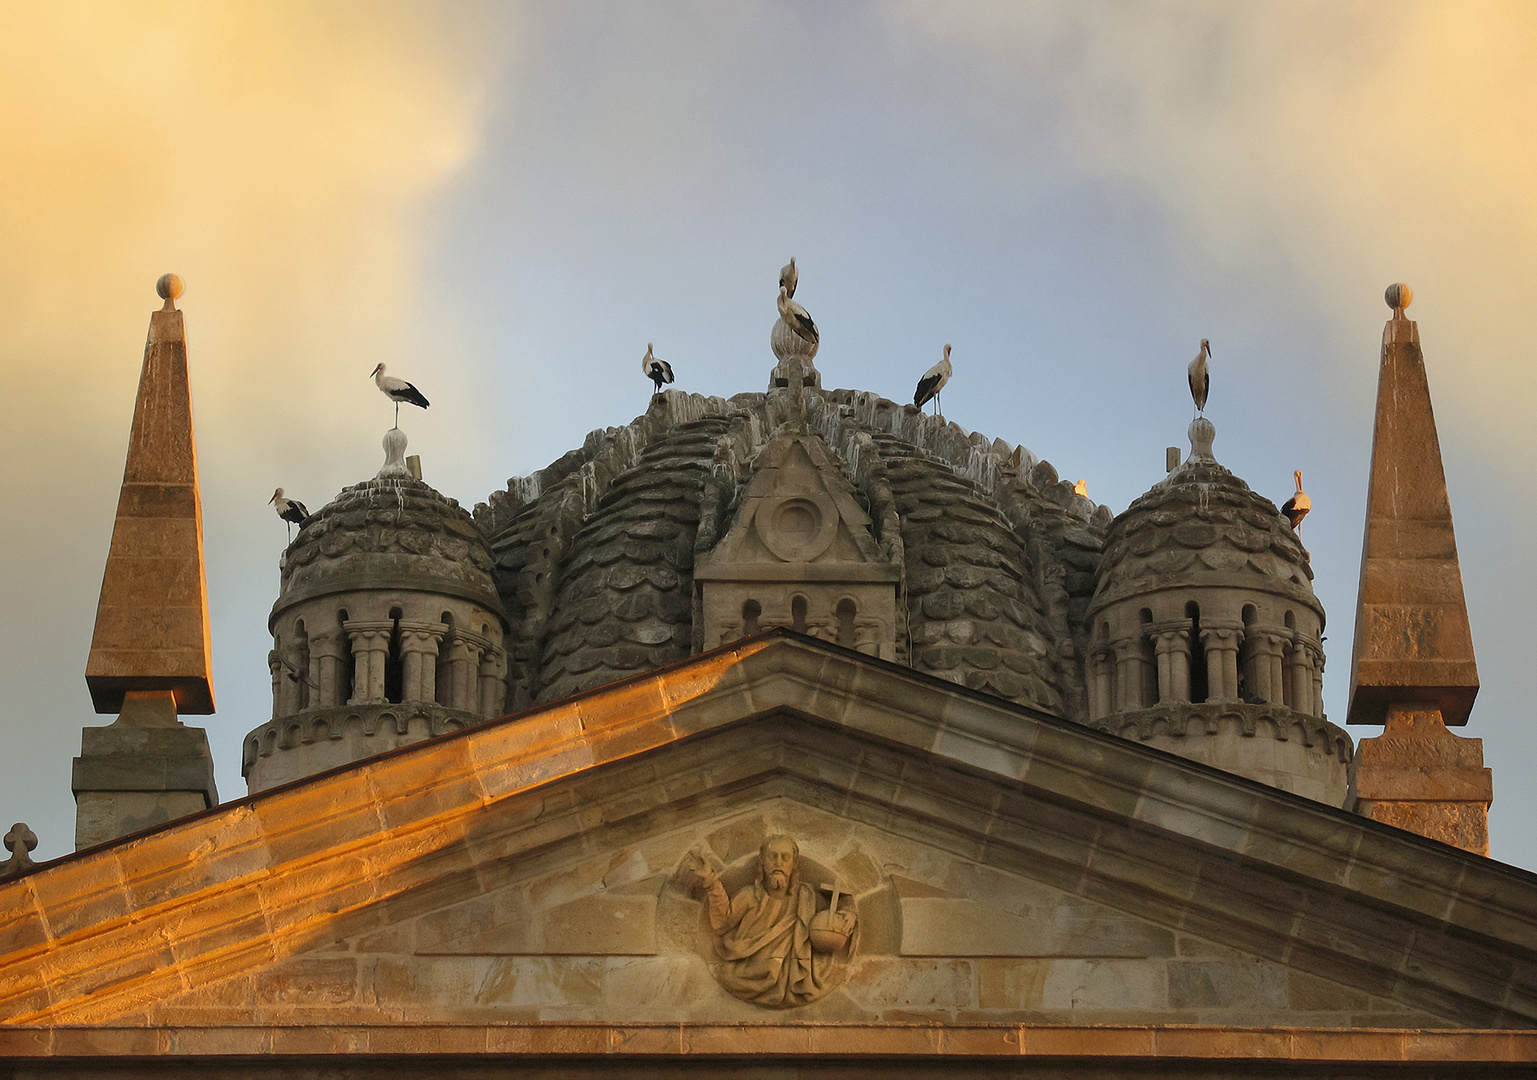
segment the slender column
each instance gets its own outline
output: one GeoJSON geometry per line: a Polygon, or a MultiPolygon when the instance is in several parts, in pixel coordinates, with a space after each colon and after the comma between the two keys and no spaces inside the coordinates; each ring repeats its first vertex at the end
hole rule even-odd
{"type": "Polygon", "coordinates": [[[1237,626],[1203,625],[1201,629],[1201,639],[1207,653],[1208,675],[1208,689],[1211,700],[1220,701],[1238,701],[1238,655],[1242,637],[1242,631],[1237,626]]]}
{"type": "Polygon", "coordinates": [[[1114,647],[1117,660],[1118,688],[1120,692],[1119,711],[1133,711],[1142,708],[1142,660],[1140,642],[1134,638],[1127,638],[1115,643],[1114,647]]]}
{"type": "Polygon", "coordinates": [[[272,710],[272,718],[276,719],[283,715],[281,702],[282,690],[282,666],[276,649],[269,651],[269,667],[271,674],[271,682],[273,703],[272,710]]]}
{"type": "Polygon", "coordinates": [[[479,635],[458,629],[448,644],[450,662],[448,707],[468,711],[476,711],[479,701],[478,674],[481,656],[490,646],[489,641],[479,635]]]}
{"type": "Polygon", "coordinates": [[[1112,710],[1112,658],[1109,650],[1099,649],[1090,654],[1091,676],[1091,719],[1096,720],[1101,719],[1110,714],[1112,710]]]}
{"type": "Polygon", "coordinates": [[[1189,698],[1189,653],[1188,630],[1159,630],[1154,637],[1158,666],[1160,702],[1187,702],[1189,698]]]}
{"type": "Polygon", "coordinates": [[[344,645],[340,632],[332,631],[313,634],[309,640],[310,656],[311,707],[322,707],[340,704],[337,685],[340,665],[344,658],[344,645]]]}
{"type": "Polygon", "coordinates": [[[1292,698],[1291,706],[1293,710],[1306,714],[1312,714],[1313,682],[1305,646],[1299,643],[1294,646],[1288,661],[1287,670],[1292,698]]]}
{"type": "Polygon", "coordinates": [[[446,624],[437,622],[401,621],[400,625],[402,660],[402,701],[436,702],[436,662],[441,642],[447,630],[446,624]]]}
{"type": "Polygon", "coordinates": [[[1322,685],[1325,657],[1320,646],[1308,645],[1307,650],[1313,691],[1311,703],[1312,707],[1311,714],[1322,719],[1324,714],[1323,709],[1322,685]]]}
{"type": "Polygon", "coordinates": [[[343,624],[348,635],[355,664],[352,704],[376,703],[385,701],[384,683],[385,665],[394,624],[390,621],[372,621],[352,620],[343,624]]]}
{"type": "Polygon", "coordinates": [[[480,665],[479,684],[479,710],[481,717],[492,718],[502,714],[506,688],[506,652],[500,648],[491,645],[483,654],[480,665]]]}
{"type": "Polygon", "coordinates": [[[1267,703],[1280,704],[1284,700],[1282,667],[1283,631],[1270,628],[1252,627],[1249,636],[1254,684],[1252,688],[1254,695],[1267,703]]]}

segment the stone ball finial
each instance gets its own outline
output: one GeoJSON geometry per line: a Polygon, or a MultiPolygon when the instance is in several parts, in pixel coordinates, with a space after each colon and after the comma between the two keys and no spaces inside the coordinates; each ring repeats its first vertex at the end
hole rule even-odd
{"type": "Polygon", "coordinates": [[[1385,300],[1388,306],[1396,312],[1400,312],[1411,304],[1413,296],[1413,291],[1409,285],[1402,283],[1396,283],[1387,287],[1385,294],[1385,300]]]}
{"type": "Polygon", "coordinates": [[[1215,437],[1215,428],[1211,421],[1203,417],[1197,417],[1190,425],[1187,432],[1191,446],[1190,461],[1215,461],[1212,448],[1215,437]]]}
{"type": "Polygon", "coordinates": [[[162,300],[176,301],[184,292],[184,284],[181,278],[173,273],[165,273],[156,281],[156,292],[162,300]]]}
{"type": "Polygon", "coordinates": [[[385,462],[376,477],[380,479],[395,477],[408,477],[410,472],[405,460],[405,450],[407,446],[407,438],[399,428],[395,427],[386,432],[383,439],[383,446],[386,457],[385,462]]]}

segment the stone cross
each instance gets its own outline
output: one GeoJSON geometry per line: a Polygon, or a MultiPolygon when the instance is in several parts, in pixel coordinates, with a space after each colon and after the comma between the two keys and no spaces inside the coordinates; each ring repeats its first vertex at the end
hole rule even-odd
{"type": "Polygon", "coordinates": [[[18,822],[14,824],[3,840],[4,847],[12,853],[9,859],[0,864],[0,879],[15,876],[36,865],[29,853],[37,847],[38,839],[36,835],[26,824],[18,822]]]}
{"type": "Polygon", "coordinates": [[[845,891],[835,883],[830,885],[821,885],[818,890],[830,894],[830,899],[829,910],[836,912],[839,898],[845,891]]]}

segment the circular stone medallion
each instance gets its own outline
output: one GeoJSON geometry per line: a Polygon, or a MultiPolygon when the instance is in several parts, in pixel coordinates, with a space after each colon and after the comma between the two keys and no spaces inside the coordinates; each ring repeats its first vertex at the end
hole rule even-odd
{"type": "Polygon", "coordinates": [[[832,499],[825,494],[819,493],[764,498],[758,508],[753,522],[759,537],[772,554],[786,562],[809,562],[822,555],[831,545],[836,535],[839,517],[832,499]]]}

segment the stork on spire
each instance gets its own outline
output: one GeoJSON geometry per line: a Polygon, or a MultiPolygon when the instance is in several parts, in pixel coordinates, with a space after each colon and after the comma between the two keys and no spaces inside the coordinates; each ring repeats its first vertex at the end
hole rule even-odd
{"type": "Polygon", "coordinates": [[[395,403],[395,425],[398,429],[398,418],[399,404],[403,402],[409,403],[424,409],[429,407],[429,400],[411,383],[385,374],[385,363],[379,363],[371,374],[378,388],[395,403]]]}
{"type": "Polygon", "coordinates": [[[304,505],[299,501],[286,498],[283,490],[280,486],[268,502],[274,506],[279,517],[289,524],[289,539],[292,540],[292,524],[301,524],[310,516],[304,505]]]}
{"type": "Polygon", "coordinates": [[[647,351],[642,360],[642,369],[644,374],[655,383],[655,393],[660,393],[664,384],[670,384],[674,382],[674,374],[670,364],[666,361],[653,356],[653,344],[648,342],[647,351]]]}
{"type": "Polygon", "coordinates": [[[936,404],[936,415],[942,415],[941,404],[938,399],[943,388],[954,373],[950,361],[951,345],[947,343],[944,347],[942,360],[926,371],[917,384],[913,400],[915,405],[921,409],[931,398],[936,404]]]}
{"type": "Polygon", "coordinates": [[[1302,470],[1295,470],[1294,474],[1296,489],[1295,494],[1282,505],[1280,509],[1282,514],[1287,518],[1293,530],[1300,534],[1300,525],[1311,509],[1311,500],[1302,487],[1302,470]]]}
{"type": "Polygon", "coordinates": [[[789,298],[794,296],[798,280],[798,274],[795,263],[795,258],[792,256],[788,264],[781,269],[779,277],[779,284],[781,288],[785,289],[789,298]]]}
{"type": "Polygon", "coordinates": [[[1188,365],[1188,379],[1190,390],[1198,414],[1203,414],[1209,391],[1209,371],[1207,360],[1211,355],[1209,341],[1203,337],[1196,357],[1188,365]]]}
{"type": "Polygon", "coordinates": [[[778,309],[785,324],[793,333],[808,343],[815,345],[819,343],[819,331],[805,308],[789,298],[789,291],[787,286],[781,284],[778,301],[778,309]]]}

